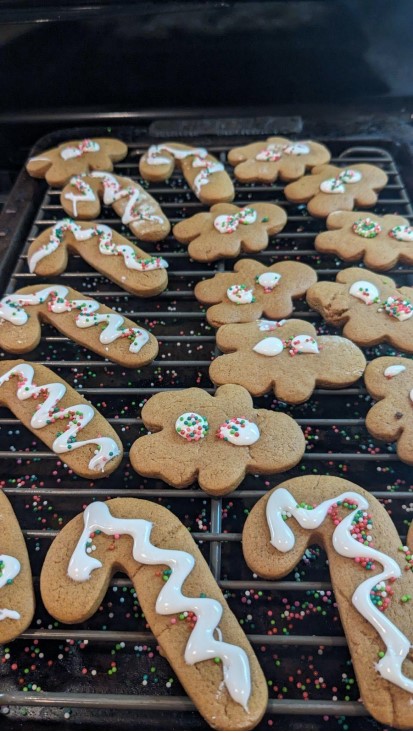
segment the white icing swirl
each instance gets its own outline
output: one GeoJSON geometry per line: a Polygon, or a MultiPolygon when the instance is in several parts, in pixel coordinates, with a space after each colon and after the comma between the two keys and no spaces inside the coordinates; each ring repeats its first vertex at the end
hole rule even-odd
{"type": "MultiPolygon", "coordinates": [[[[20,562],[14,557],[9,555],[1,554],[0,557],[1,568],[0,575],[0,589],[12,582],[19,573],[21,568],[20,562]]],[[[8,609],[0,609],[0,622],[8,618],[11,619],[16,620],[20,619],[20,615],[17,611],[8,609]]]]}
{"type": "Polygon", "coordinates": [[[35,431],[59,420],[68,420],[67,427],[55,440],[52,446],[53,451],[58,454],[65,453],[87,445],[97,445],[97,450],[88,465],[89,469],[95,471],[103,471],[110,460],[118,455],[120,451],[116,443],[112,438],[104,437],[98,437],[82,441],[76,441],[76,436],[95,416],[95,409],[90,404],[75,404],[59,410],[57,405],[66,393],[66,386],[59,381],[44,385],[33,385],[34,370],[31,364],[23,363],[16,366],[0,377],[0,387],[13,376],[20,377],[17,392],[17,398],[22,401],[30,398],[39,399],[42,394],[47,394],[46,400],[38,405],[31,419],[31,426],[35,431]]]}
{"type": "Polygon", "coordinates": [[[349,294],[363,301],[365,304],[370,305],[377,301],[379,295],[379,291],[377,287],[372,283],[368,281],[361,280],[353,283],[349,290],[349,294]]]}
{"type": "Polygon", "coordinates": [[[165,220],[161,217],[154,214],[155,207],[148,202],[148,195],[140,188],[131,184],[129,184],[124,188],[116,176],[105,172],[93,171],[90,175],[94,178],[99,178],[103,179],[104,194],[103,199],[105,205],[112,205],[122,198],[128,197],[128,201],[122,216],[122,223],[126,225],[132,223],[136,224],[147,221],[163,224],[165,220]]]}
{"type": "Polygon", "coordinates": [[[182,587],[195,565],[194,557],[185,551],[159,548],[151,544],[150,539],[153,523],[142,519],[120,519],[112,516],[107,505],[101,502],[96,502],[88,506],[84,513],[84,529],[70,560],[68,568],[68,575],[73,581],[86,582],[94,570],[102,567],[102,562],[88,554],[85,549],[91,533],[99,530],[110,536],[127,534],[133,538],[132,554],[135,561],[147,565],[166,565],[173,571],[157,597],[155,608],[157,614],[168,615],[191,611],[196,615],[197,621],[190,635],[184,654],[185,663],[191,665],[218,657],[222,660],[224,681],[230,696],[246,710],[251,691],[250,667],[247,655],[242,648],[223,642],[218,626],[221,620],[223,610],[221,605],[216,599],[187,597],[182,594],[182,587]],[[215,639],[215,634],[219,635],[219,640],[215,639]]]}
{"type": "Polygon", "coordinates": [[[90,185],[85,182],[84,177],[80,176],[75,176],[70,179],[70,185],[76,189],[80,193],[69,192],[64,195],[65,199],[72,201],[73,209],[73,215],[77,217],[77,203],[79,202],[84,203],[96,201],[96,196],[94,191],[90,185]]]}
{"type": "Polygon", "coordinates": [[[94,141],[89,139],[85,139],[76,146],[68,147],[64,148],[60,151],[60,155],[65,161],[82,156],[86,153],[92,153],[97,152],[101,149],[98,143],[94,141]]]}
{"type": "MultiPolygon", "coordinates": [[[[194,180],[193,184],[194,188],[196,194],[199,195],[201,188],[206,185],[210,184],[210,176],[215,173],[219,172],[224,171],[224,167],[222,163],[216,162],[207,161],[202,160],[203,169],[197,175],[194,180]]],[[[195,167],[200,167],[199,165],[195,167]]]]}
{"type": "Polygon", "coordinates": [[[254,351],[262,355],[271,357],[282,353],[284,346],[283,342],[279,338],[273,337],[267,337],[258,342],[253,348],[253,352],[254,351]]]}

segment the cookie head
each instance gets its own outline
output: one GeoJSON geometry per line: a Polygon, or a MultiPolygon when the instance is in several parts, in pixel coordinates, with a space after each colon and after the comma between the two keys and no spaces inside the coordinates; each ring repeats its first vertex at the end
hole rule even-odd
{"type": "Polygon", "coordinates": [[[266,141],[254,142],[242,147],[233,148],[228,154],[228,160],[234,167],[234,173],[237,179],[242,182],[256,182],[271,183],[279,177],[283,180],[290,181],[302,177],[306,170],[318,165],[328,163],[330,159],[330,153],[326,147],[316,142],[307,140],[303,141],[292,141],[282,137],[270,137],[266,141]]]}
{"type": "Polygon", "coordinates": [[[30,159],[26,166],[27,173],[36,178],[45,178],[48,184],[52,186],[63,186],[72,176],[87,173],[93,170],[112,171],[114,163],[119,161],[127,156],[127,146],[122,141],[110,138],[89,139],[68,141],[54,148],[42,152],[30,159]]]}

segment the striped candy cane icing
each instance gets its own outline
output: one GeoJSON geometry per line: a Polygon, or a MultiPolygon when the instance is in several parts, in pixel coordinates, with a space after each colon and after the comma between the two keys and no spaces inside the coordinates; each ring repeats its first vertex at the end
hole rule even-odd
{"type": "Polygon", "coordinates": [[[95,454],[88,464],[89,469],[97,472],[104,470],[108,461],[120,454],[119,449],[115,441],[108,437],[97,437],[82,441],[76,441],[76,436],[95,416],[95,409],[90,404],[78,404],[59,409],[57,405],[66,393],[66,386],[60,382],[56,382],[44,385],[37,385],[33,383],[34,370],[32,365],[25,363],[16,366],[0,377],[0,387],[13,376],[19,377],[17,396],[18,400],[25,400],[31,398],[37,399],[41,396],[45,396],[45,401],[39,404],[31,419],[31,426],[35,431],[59,420],[68,420],[66,430],[56,437],[52,447],[53,451],[58,454],[65,453],[87,445],[97,445],[95,454]]]}
{"type": "Polygon", "coordinates": [[[34,272],[36,268],[37,263],[55,251],[63,241],[66,232],[70,231],[78,242],[86,241],[98,235],[98,247],[101,254],[110,256],[115,255],[122,255],[124,259],[124,263],[127,268],[139,271],[147,271],[156,269],[167,268],[169,264],[161,257],[154,257],[138,258],[133,248],[129,245],[121,244],[117,244],[113,242],[113,231],[109,226],[98,224],[87,229],[82,229],[73,219],[67,218],[56,222],[51,232],[49,241],[35,252],[33,253],[28,262],[30,272],[34,272]]]}
{"type": "MultiPolygon", "coordinates": [[[[6,585],[12,583],[14,579],[19,573],[21,568],[20,563],[15,557],[3,554],[0,554],[0,589],[6,585]]],[[[0,608],[0,621],[7,619],[11,619],[16,620],[20,619],[20,615],[17,611],[5,608],[0,608]]]]}
{"type": "Polygon", "coordinates": [[[24,325],[29,318],[24,306],[39,305],[49,300],[47,306],[49,311],[58,314],[77,309],[81,310],[74,323],[80,328],[86,328],[107,322],[107,326],[99,335],[100,342],[107,345],[120,338],[127,338],[132,340],[128,350],[132,353],[138,353],[149,340],[149,335],[146,330],[138,327],[130,328],[121,328],[125,320],[121,315],[114,313],[108,313],[100,314],[95,312],[100,308],[100,304],[91,298],[67,300],[68,289],[63,286],[56,285],[38,291],[33,294],[15,294],[4,298],[0,302],[0,318],[19,326],[24,325]]]}
{"type": "Polygon", "coordinates": [[[242,648],[223,642],[221,633],[218,627],[223,611],[221,604],[215,599],[201,597],[197,598],[187,597],[182,594],[182,587],[195,565],[195,558],[187,552],[156,547],[149,542],[153,523],[142,519],[120,519],[112,516],[107,505],[102,502],[96,502],[88,506],[84,513],[84,529],[70,560],[68,568],[68,575],[73,581],[84,582],[90,579],[91,573],[102,566],[102,562],[90,556],[90,535],[98,530],[108,535],[127,534],[133,538],[133,559],[145,565],[166,565],[173,571],[157,597],[155,609],[158,614],[167,615],[192,611],[196,616],[196,622],[185,649],[184,658],[185,662],[190,665],[218,657],[222,660],[224,681],[230,696],[246,710],[251,691],[250,667],[247,655],[242,648]]]}
{"type": "Polygon", "coordinates": [[[310,530],[317,528],[323,523],[332,507],[341,501],[351,500],[356,508],[339,522],[334,530],[332,540],[335,551],[343,557],[357,558],[377,561],[384,568],[381,572],[362,582],[356,589],[352,598],[352,603],[358,611],[374,628],[386,646],[386,652],[376,665],[376,670],[382,677],[408,692],[413,694],[413,681],[402,673],[402,664],[410,652],[410,641],[371,600],[371,594],[377,585],[401,576],[401,569],[395,560],[370,545],[364,545],[355,539],[351,531],[354,518],[357,513],[368,508],[368,501],[362,496],[354,492],[346,492],[337,497],[326,500],[312,509],[300,507],[288,489],[280,488],[273,492],[267,504],[266,515],[271,537],[271,544],[279,551],[285,553],[291,550],[295,543],[294,534],[284,519],[293,516],[302,528],[310,530]]]}

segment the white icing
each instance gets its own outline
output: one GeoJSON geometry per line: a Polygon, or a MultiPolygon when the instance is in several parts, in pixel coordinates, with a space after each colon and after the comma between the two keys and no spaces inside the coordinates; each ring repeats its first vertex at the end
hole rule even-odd
{"type": "Polygon", "coordinates": [[[283,351],[284,347],[283,342],[279,339],[275,337],[267,337],[258,342],[253,348],[253,352],[254,351],[265,356],[275,356],[279,354],[283,351]]]}
{"type": "Polygon", "coordinates": [[[393,228],[389,233],[390,236],[398,241],[411,242],[413,241],[413,227],[409,225],[402,225],[393,228]]]}
{"type": "Polygon", "coordinates": [[[279,282],[281,278],[281,274],[274,272],[265,272],[258,276],[257,279],[258,284],[262,286],[265,292],[271,292],[274,288],[279,282]]]}
{"type": "Polygon", "coordinates": [[[217,434],[218,438],[225,440],[237,446],[248,446],[253,444],[260,438],[260,432],[258,426],[254,423],[244,418],[233,418],[226,421],[220,427],[217,434]]]}
{"type": "Polygon", "coordinates": [[[209,426],[207,419],[197,413],[191,412],[187,412],[180,415],[177,419],[175,425],[175,429],[178,434],[189,442],[196,442],[203,438],[208,434],[209,426]]]}
{"type": "Polygon", "coordinates": [[[393,378],[402,372],[407,368],[403,365],[391,365],[384,370],[384,376],[389,379],[393,378]]]}
{"type": "Polygon", "coordinates": [[[360,280],[353,283],[349,290],[349,294],[363,301],[365,304],[370,305],[375,302],[377,302],[379,295],[379,291],[377,287],[372,283],[364,280],[360,280]]]}
{"type": "Polygon", "coordinates": [[[337,177],[333,177],[325,180],[320,183],[320,190],[325,193],[334,194],[344,193],[346,190],[346,184],[358,183],[363,178],[359,171],[352,169],[344,169],[337,177]]]}
{"type": "Polygon", "coordinates": [[[291,144],[284,147],[284,153],[288,155],[305,155],[310,153],[310,147],[305,143],[300,142],[296,142],[291,144]]]}
{"type": "Polygon", "coordinates": [[[279,321],[274,321],[263,319],[258,319],[257,321],[258,327],[260,331],[271,331],[275,330],[279,327],[282,327],[286,322],[286,318],[279,321]]]}
{"type": "Polygon", "coordinates": [[[246,225],[252,224],[256,221],[257,213],[255,209],[247,207],[236,213],[220,215],[216,217],[213,224],[216,230],[223,234],[234,233],[238,228],[239,224],[246,225]]]}
{"type": "Polygon", "coordinates": [[[251,691],[250,667],[247,655],[242,648],[223,642],[218,627],[221,620],[223,610],[221,605],[216,599],[187,597],[182,594],[182,587],[195,565],[194,557],[185,551],[157,548],[149,542],[153,524],[143,519],[120,519],[112,516],[107,505],[101,502],[94,502],[84,511],[84,530],[69,562],[68,575],[72,580],[80,582],[87,581],[94,570],[102,567],[102,562],[88,554],[85,549],[91,533],[99,530],[110,536],[127,534],[133,538],[132,554],[135,561],[147,565],[166,565],[173,571],[157,596],[155,612],[163,616],[191,611],[196,615],[197,621],[190,635],[184,654],[185,663],[191,665],[217,657],[222,660],[224,681],[230,696],[246,710],[251,691]],[[215,634],[219,634],[219,639],[215,639],[215,634]]]}
{"type": "Polygon", "coordinates": [[[73,207],[73,214],[76,218],[77,214],[77,203],[80,202],[84,203],[89,202],[96,201],[96,196],[91,186],[87,184],[82,176],[75,176],[70,179],[70,185],[79,191],[79,194],[73,193],[74,192],[65,193],[64,198],[68,200],[72,201],[73,207]]]}
{"type": "MultiPolygon", "coordinates": [[[[0,577],[0,589],[4,587],[7,584],[11,583],[19,573],[21,568],[20,562],[15,557],[3,554],[0,555],[0,561],[5,565],[3,565],[0,577]]],[[[4,620],[7,618],[17,620],[20,618],[20,614],[16,611],[8,609],[0,609],[0,621],[4,620]]]]}
{"type": "Polygon", "coordinates": [[[66,386],[59,381],[44,385],[37,385],[33,384],[34,369],[30,364],[24,363],[16,366],[0,377],[0,387],[13,376],[20,377],[17,392],[17,398],[22,401],[32,397],[37,400],[42,394],[47,394],[46,400],[38,405],[31,419],[31,427],[35,430],[41,429],[52,422],[59,420],[68,420],[66,430],[55,439],[52,448],[55,453],[59,454],[68,452],[84,446],[93,444],[98,447],[88,465],[89,469],[95,471],[103,471],[107,462],[119,454],[119,449],[116,443],[112,438],[104,437],[97,437],[82,441],[75,441],[77,433],[85,427],[95,416],[95,409],[90,404],[79,404],[68,406],[59,410],[57,405],[66,393],[66,386]]]}
{"type": "Polygon", "coordinates": [[[319,350],[317,342],[315,338],[306,334],[302,335],[299,335],[292,338],[289,346],[291,351],[296,352],[307,354],[318,354],[319,350]]]}
{"type": "Polygon", "coordinates": [[[224,171],[224,165],[218,162],[202,161],[202,163],[205,167],[200,171],[195,178],[193,183],[194,189],[197,195],[199,195],[201,187],[202,187],[210,183],[210,175],[214,173],[224,171]]]}
{"type": "MultiPolygon", "coordinates": [[[[124,318],[118,314],[96,314],[90,315],[82,310],[81,314],[76,317],[76,326],[80,328],[87,328],[100,323],[108,323],[107,327],[100,333],[99,338],[100,342],[104,344],[108,344],[120,338],[131,338],[131,343],[128,350],[132,353],[139,353],[142,348],[149,340],[149,335],[146,330],[139,328],[120,328],[124,322],[124,318]]],[[[67,310],[71,310],[68,306],[67,310]]],[[[75,307],[81,307],[76,305],[75,307]]]]}
{"type": "Polygon", "coordinates": [[[227,296],[230,301],[239,304],[248,304],[254,302],[253,289],[251,289],[241,285],[236,284],[231,286],[227,289],[227,296]]]}
{"type": "Polygon", "coordinates": [[[352,521],[357,511],[367,509],[369,505],[365,498],[355,492],[346,492],[337,497],[325,501],[311,510],[297,506],[297,502],[287,489],[281,488],[272,493],[267,504],[266,515],[271,537],[271,544],[279,551],[285,553],[291,550],[295,543],[294,534],[282,516],[286,515],[294,517],[301,527],[308,530],[318,528],[326,518],[329,508],[337,502],[349,499],[357,505],[357,509],[351,512],[335,527],[332,539],[334,549],[341,556],[351,558],[368,558],[376,561],[384,568],[381,572],[363,581],[356,589],[352,598],[352,603],[358,611],[374,628],[386,646],[386,652],[376,665],[376,670],[382,677],[408,692],[413,694],[413,682],[402,673],[402,664],[410,652],[410,640],[371,602],[370,593],[376,585],[391,578],[400,578],[401,570],[397,562],[387,555],[377,550],[370,545],[363,545],[351,536],[352,521]]]}
{"type": "Polygon", "coordinates": [[[283,155],[305,155],[310,153],[310,148],[306,143],[300,142],[284,144],[283,145],[275,143],[270,143],[256,155],[255,159],[259,161],[276,162],[281,159],[283,155]]]}
{"type": "Polygon", "coordinates": [[[389,296],[386,300],[382,305],[383,308],[387,314],[391,317],[395,318],[401,322],[410,319],[413,315],[413,308],[411,302],[402,298],[403,297],[395,298],[389,296]]]}
{"type": "Polygon", "coordinates": [[[133,223],[138,225],[142,222],[148,221],[163,224],[165,220],[160,216],[154,214],[155,207],[148,202],[148,195],[141,189],[131,184],[123,188],[117,177],[111,174],[104,172],[93,171],[90,175],[95,178],[103,178],[104,193],[103,200],[105,205],[112,205],[122,198],[128,197],[128,201],[122,216],[122,223],[126,225],[133,223]]]}
{"type": "Polygon", "coordinates": [[[63,148],[60,152],[60,156],[66,161],[74,158],[79,157],[86,153],[97,152],[101,149],[98,143],[89,139],[85,139],[79,143],[76,147],[69,147],[63,148]]]}
{"type": "Polygon", "coordinates": [[[0,302],[0,318],[12,323],[14,325],[21,326],[27,323],[28,319],[28,315],[24,306],[38,305],[45,302],[51,295],[58,298],[63,298],[68,294],[68,289],[63,286],[55,285],[38,291],[32,294],[12,294],[4,297],[0,302]]]}
{"type": "Polygon", "coordinates": [[[146,160],[145,162],[150,165],[163,165],[168,164],[171,162],[169,158],[160,156],[159,153],[164,152],[162,151],[168,152],[177,160],[181,160],[187,157],[192,156],[202,159],[208,155],[208,151],[204,148],[179,149],[165,144],[157,145],[150,146],[145,156],[146,160]]]}
{"type": "Polygon", "coordinates": [[[413,389],[412,389],[409,394],[409,397],[412,403],[413,403],[413,389]]]}

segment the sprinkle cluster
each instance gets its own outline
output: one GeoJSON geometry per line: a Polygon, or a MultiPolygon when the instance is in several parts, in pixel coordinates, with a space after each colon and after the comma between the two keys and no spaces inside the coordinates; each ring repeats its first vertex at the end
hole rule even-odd
{"type": "Polygon", "coordinates": [[[368,217],[365,218],[356,220],[352,226],[353,232],[358,235],[365,238],[374,238],[378,236],[382,230],[382,228],[379,223],[368,217]]]}
{"type": "Polygon", "coordinates": [[[176,433],[189,442],[197,442],[205,437],[209,430],[209,425],[206,417],[200,415],[192,412],[193,413],[185,413],[178,417],[175,425],[176,433]]]}

